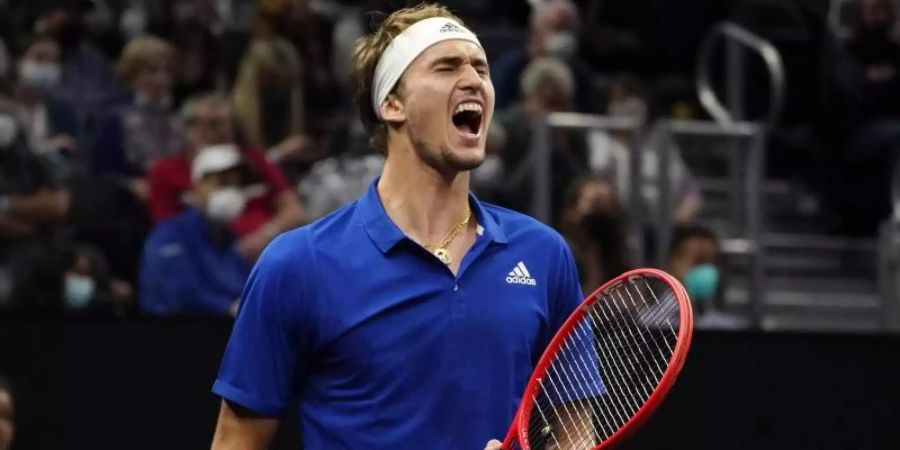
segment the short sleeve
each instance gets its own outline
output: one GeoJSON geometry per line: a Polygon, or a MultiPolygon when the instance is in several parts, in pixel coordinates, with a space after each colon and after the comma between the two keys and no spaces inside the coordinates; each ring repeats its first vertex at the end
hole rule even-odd
{"type": "Polygon", "coordinates": [[[556,290],[551,306],[553,313],[551,320],[552,327],[551,331],[554,335],[566,320],[584,300],[584,295],[581,288],[578,271],[571,251],[563,238],[557,234],[557,240],[559,247],[556,279],[557,283],[556,290]]]}
{"type": "MultiPolygon", "coordinates": [[[[599,360],[595,347],[596,337],[589,321],[582,321],[576,327],[568,339],[566,344],[557,355],[556,363],[563,367],[556,373],[563,373],[578,367],[578,378],[562,380],[556,391],[550,391],[545,393],[553,404],[557,405],[590,398],[605,394],[606,390],[600,372],[599,360]]],[[[555,327],[553,331],[554,335],[568,318],[583,302],[584,298],[573,256],[566,242],[560,237],[560,255],[558,279],[557,309],[553,322],[555,327]]]]}
{"type": "Polygon", "coordinates": [[[280,236],[269,245],[253,269],[245,287],[239,312],[225,352],[218,376],[213,387],[214,393],[245,408],[270,416],[279,416],[293,400],[304,371],[304,364],[310,352],[312,329],[309,325],[309,297],[304,290],[304,266],[310,263],[298,242],[302,236],[300,230],[280,236]]]}

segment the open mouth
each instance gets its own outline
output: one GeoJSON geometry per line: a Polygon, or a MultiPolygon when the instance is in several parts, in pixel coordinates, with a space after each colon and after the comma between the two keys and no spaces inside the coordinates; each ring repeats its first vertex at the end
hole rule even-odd
{"type": "Polygon", "coordinates": [[[483,113],[483,107],[479,103],[473,102],[466,102],[458,105],[454,111],[452,117],[452,121],[454,125],[462,134],[473,135],[478,135],[481,128],[483,113]]]}

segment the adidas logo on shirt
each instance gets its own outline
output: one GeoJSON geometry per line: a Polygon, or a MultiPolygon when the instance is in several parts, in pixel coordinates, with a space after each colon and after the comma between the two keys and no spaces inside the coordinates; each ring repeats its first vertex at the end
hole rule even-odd
{"type": "Polygon", "coordinates": [[[460,28],[454,24],[449,22],[448,22],[439,29],[440,34],[441,33],[452,32],[459,32],[460,28]]]}
{"type": "Polygon", "coordinates": [[[521,260],[508,275],[505,280],[509,284],[519,284],[523,285],[536,286],[536,280],[532,278],[528,270],[521,260]]]}

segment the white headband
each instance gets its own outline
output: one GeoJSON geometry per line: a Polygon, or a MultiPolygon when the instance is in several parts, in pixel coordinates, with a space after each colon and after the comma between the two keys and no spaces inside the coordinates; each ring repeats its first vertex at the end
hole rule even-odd
{"type": "Polygon", "coordinates": [[[423,51],[435,44],[446,40],[457,39],[465,40],[482,47],[475,34],[454,20],[443,17],[432,17],[415,23],[395,37],[382,55],[377,65],[374,73],[372,91],[372,106],[377,117],[381,118],[380,106],[388,96],[407,68],[423,51]]]}

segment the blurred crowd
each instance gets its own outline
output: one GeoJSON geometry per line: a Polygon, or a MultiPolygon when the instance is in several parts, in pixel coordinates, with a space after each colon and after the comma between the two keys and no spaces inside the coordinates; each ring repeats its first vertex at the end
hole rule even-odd
{"type": "MultiPolygon", "coordinates": [[[[246,276],[263,248],[282,232],[326,214],[357,197],[380,171],[383,157],[369,150],[349,83],[352,44],[380,18],[352,2],[300,0],[75,0],[56,2],[0,2],[0,310],[116,314],[233,314],[246,276]]],[[[540,0],[488,2],[448,1],[483,38],[497,94],[495,123],[489,131],[487,160],[473,175],[473,189],[482,199],[528,213],[533,175],[528,155],[537,120],[546,112],[600,113],[648,123],[658,117],[701,118],[691,86],[694,43],[702,30],[688,27],[676,31],[652,18],[667,14],[672,5],[651,0],[620,2],[540,0]]],[[[630,176],[651,179],[668,170],[675,199],[669,269],[683,280],[694,298],[714,309],[722,294],[722,261],[715,235],[695,222],[704,199],[678,149],[642,144],[648,156],[664,150],[674,155],[670,167],[659,167],[659,158],[647,157],[639,175],[628,173],[629,136],[612,133],[574,133],[558,130],[551,135],[555,226],[571,241],[586,291],[630,267],[625,236],[630,176]]],[[[839,61],[828,77],[841,142],[874,167],[888,167],[900,146],[900,46],[895,39],[896,9],[892,0],[855,0],[853,33],[834,51],[839,61]]],[[[641,192],[646,209],[657,210],[658,193],[641,192]]],[[[688,23],[698,15],[681,7],[676,17],[688,23]]],[[[715,10],[698,14],[718,17],[715,10]]]]}

